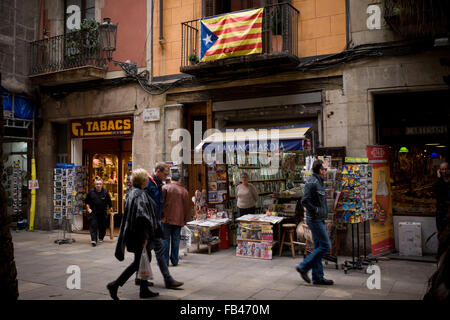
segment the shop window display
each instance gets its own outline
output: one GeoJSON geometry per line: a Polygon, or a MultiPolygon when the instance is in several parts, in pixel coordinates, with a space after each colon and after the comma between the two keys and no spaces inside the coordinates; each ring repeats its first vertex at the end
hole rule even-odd
{"type": "Polygon", "coordinates": [[[408,152],[400,152],[401,145],[391,147],[392,160],[391,165],[391,172],[392,200],[394,214],[412,214],[416,213],[434,215],[436,210],[435,201],[432,191],[432,186],[436,178],[436,173],[440,163],[443,161],[438,154],[433,157],[433,151],[432,147],[422,146],[406,145],[408,152]]]}
{"type": "Polygon", "coordinates": [[[118,170],[119,168],[118,163],[118,159],[117,155],[109,154],[95,154],[92,159],[92,170],[90,176],[91,180],[90,181],[92,187],[96,177],[102,178],[103,182],[103,186],[108,192],[111,198],[114,212],[118,212],[119,205],[118,201],[119,197],[118,170]]]}

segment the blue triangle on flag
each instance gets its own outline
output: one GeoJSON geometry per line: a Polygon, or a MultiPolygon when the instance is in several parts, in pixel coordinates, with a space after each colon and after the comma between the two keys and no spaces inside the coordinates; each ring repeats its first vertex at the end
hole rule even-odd
{"type": "Polygon", "coordinates": [[[218,36],[217,36],[201,22],[200,36],[201,48],[200,56],[200,60],[204,57],[205,53],[213,46],[218,39],[218,36]]]}

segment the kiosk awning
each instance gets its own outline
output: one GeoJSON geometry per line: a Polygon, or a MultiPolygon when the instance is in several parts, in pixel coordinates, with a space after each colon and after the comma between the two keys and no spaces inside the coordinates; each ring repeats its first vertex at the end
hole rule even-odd
{"type": "Polygon", "coordinates": [[[303,150],[303,140],[305,140],[305,134],[311,127],[311,123],[306,126],[290,128],[273,128],[265,129],[265,131],[259,130],[242,131],[222,132],[217,132],[209,136],[196,146],[195,151],[197,152],[209,146],[219,151],[235,151],[242,152],[252,150],[276,150],[276,143],[278,140],[278,151],[284,151],[303,150]],[[276,137],[271,129],[278,129],[278,135],[276,137]]]}

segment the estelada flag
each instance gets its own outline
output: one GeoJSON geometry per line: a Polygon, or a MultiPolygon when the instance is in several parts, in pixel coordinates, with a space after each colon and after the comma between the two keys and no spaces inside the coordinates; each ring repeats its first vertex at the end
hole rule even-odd
{"type": "Polygon", "coordinates": [[[209,61],[239,56],[262,53],[262,30],[263,8],[247,10],[220,15],[208,18],[200,21],[201,26],[200,35],[201,46],[200,61],[209,61]]]}

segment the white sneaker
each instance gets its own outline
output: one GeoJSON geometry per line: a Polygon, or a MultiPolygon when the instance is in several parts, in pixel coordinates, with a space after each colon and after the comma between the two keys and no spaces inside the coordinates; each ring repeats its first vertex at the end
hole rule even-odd
{"type": "Polygon", "coordinates": [[[102,243],[103,243],[103,240],[100,240],[97,242],[102,243]]]}
{"type": "Polygon", "coordinates": [[[94,247],[98,244],[94,241],[91,241],[91,245],[94,247]]]}

